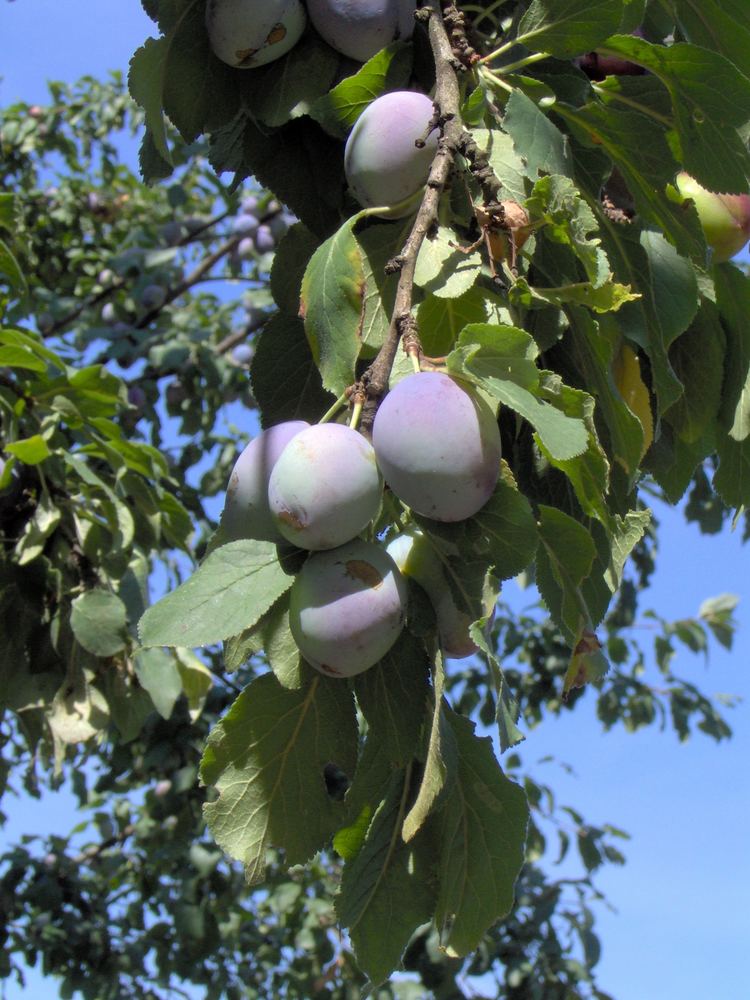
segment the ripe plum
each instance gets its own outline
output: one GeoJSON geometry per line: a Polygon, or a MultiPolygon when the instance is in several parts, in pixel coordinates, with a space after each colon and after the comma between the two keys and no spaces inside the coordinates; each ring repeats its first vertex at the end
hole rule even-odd
{"type": "Polygon", "coordinates": [[[713,250],[713,259],[717,262],[726,262],[740,251],[750,239],[750,194],[738,194],[713,193],[702,186],[685,171],[678,173],[675,184],[681,196],[693,200],[707,242],[713,250]]]}
{"type": "Polygon", "coordinates": [[[415,0],[307,0],[309,16],[318,33],[337,51],[353,59],[364,62],[394,40],[410,38],[414,27],[415,0]]]}
{"type": "Polygon", "coordinates": [[[262,432],[247,445],[238,458],[230,476],[221,524],[229,539],[249,538],[277,542],[281,539],[268,506],[268,481],[277,460],[290,441],[310,425],[304,421],[289,421],[277,425],[262,432]]]}
{"type": "Polygon", "coordinates": [[[357,431],[341,424],[319,424],[311,427],[291,440],[279,458],[270,476],[268,487],[269,506],[281,534],[296,546],[313,550],[330,549],[349,541],[362,531],[378,512],[382,493],[382,481],[371,444],[357,431]]]}
{"type": "Polygon", "coordinates": [[[415,511],[435,520],[447,522],[459,521],[474,515],[489,499],[498,480],[501,449],[499,429],[492,408],[478,395],[441,372],[423,372],[407,376],[386,396],[376,415],[373,430],[373,443],[378,463],[387,483],[398,497],[415,511]]]}
{"type": "Polygon", "coordinates": [[[391,207],[415,195],[426,182],[437,145],[437,134],[433,129],[422,148],[417,147],[416,141],[424,138],[433,113],[433,105],[430,98],[424,94],[411,91],[396,91],[377,98],[361,113],[348,138],[345,150],[345,170],[347,181],[355,197],[363,207],[391,207]]]}
{"type": "Polygon", "coordinates": [[[405,616],[407,597],[405,581],[391,557],[379,545],[356,539],[340,547],[311,555],[294,581],[290,596],[290,629],[300,652],[311,665],[326,675],[337,677],[349,677],[362,672],[375,664],[387,653],[401,632],[405,616]]]}
{"type": "Polygon", "coordinates": [[[284,55],[297,43],[305,28],[306,14],[300,0],[209,0],[206,9],[206,24],[212,50],[219,59],[233,67],[243,69],[254,68],[273,61],[284,55]]]}

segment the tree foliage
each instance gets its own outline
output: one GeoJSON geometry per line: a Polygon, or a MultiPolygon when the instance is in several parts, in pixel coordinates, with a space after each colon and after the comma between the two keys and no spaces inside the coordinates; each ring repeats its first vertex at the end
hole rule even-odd
{"type": "Polygon", "coordinates": [[[121,80],[52,86],[50,106],[6,108],[0,132],[0,413],[4,464],[0,473],[3,783],[32,793],[69,777],[90,820],[87,832],[16,846],[1,861],[6,974],[21,954],[87,997],[166,996],[180,981],[204,986],[207,996],[357,997],[367,980],[379,997],[464,996],[469,976],[493,973],[499,997],[597,997],[594,873],[605,863],[622,864],[619,828],[589,823],[528,771],[517,747],[532,727],[592,696],[605,728],[671,724],[682,739],[695,727],[720,740],[730,732],[717,706],[676,672],[675,650],[706,651],[710,637],[731,646],[733,598],[706,601],[698,618],[669,623],[656,616],[653,649],[644,649],[632,632],[658,551],[649,494],[677,503],[690,490],[686,513],[711,532],[746,505],[747,276],[735,263],[713,263],[694,208],[669,190],[680,168],[714,191],[748,189],[749,48],[737,44],[749,18],[716,11],[710,34],[690,3],[487,3],[476,5],[425,3],[412,42],[395,42],[362,66],[338,55],[311,30],[283,59],[251,71],[230,70],[209,52],[202,0],[154,0],[144,5],[158,34],[133,55],[127,97],[121,80]],[[503,448],[502,473],[491,500],[470,520],[444,525],[404,510],[388,495],[369,536],[387,539],[410,519],[427,535],[480,650],[469,662],[444,661],[436,647],[434,616],[423,592],[412,588],[406,631],[382,662],[350,682],[319,676],[301,657],[289,634],[288,592],[305,554],[265,542],[227,541],[216,521],[231,466],[254,421],[341,419],[351,395],[367,431],[385,389],[413,369],[399,345],[404,329],[412,356],[474,386],[497,410],[503,448]],[[383,218],[354,204],[343,180],[343,142],[360,114],[378,95],[409,86],[434,93],[441,140],[425,195],[409,217],[383,218]],[[536,585],[544,608],[515,614],[503,598],[502,582],[521,574],[536,585]],[[632,62],[646,72],[590,78],[578,62],[590,50],[632,62]],[[142,184],[120,160],[115,135],[126,127],[140,134],[142,184]],[[245,198],[273,242],[247,244],[241,223],[245,198]],[[500,202],[524,205],[524,240],[500,202]],[[575,842],[580,874],[554,875],[575,842]]]}

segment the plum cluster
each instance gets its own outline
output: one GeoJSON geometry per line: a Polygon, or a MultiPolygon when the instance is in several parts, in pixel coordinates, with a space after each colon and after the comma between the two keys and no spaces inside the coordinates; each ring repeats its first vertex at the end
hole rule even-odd
{"type": "Polygon", "coordinates": [[[380,509],[384,482],[409,509],[437,521],[454,522],[471,517],[487,502],[497,483],[501,454],[499,428],[492,408],[472,389],[437,371],[407,375],[385,398],[375,418],[372,444],[358,431],[342,424],[289,421],[263,431],[242,451],[231,473],[221,522],[228,539],[248,538],[289,543],[310,553],[291,589],[290,628],[301,653],[314,667],[332,676],[351,676],[369,668],[384,656],[400,633],[406,612],[406,575],[422,586],[433,604],[445,655],[462,658],[476,650],[469,636],[470,619],[455,606],[441,563],[424,533],[410,529],[387,547],[358,537],[374,523],[380,509]]]}
{"type": "Polygon", "coordinates": [[[235,68],[250,69],[264,65],[281,57],[291,50],[301,38],[309,19],[317,33],[334,49],[347,57],[364,62],[394,40],[411,37],[417,0],[306,0],[306,4],[298,0],[209,0],[206,10],[206,25],[212,49],[218,58],[235,68]]]}
{"type": "MultiPolygon", "coordinates": [[[[298,42],[309,19],[315,31],[340,54],[364,62],[395,39],[411,37],[417,0],[307,0],[306,7],[298,0],[209,0],[206,10],[207,31],[213,51],[221,60],[238,69],[254,69],[285,55],[298,42]]],[[[437,146],[437,134],[431,127],[434,106],[427,95],[411,91],[398,91],[378,97],[361,114],[348,139],[345,152],[345,172],[352,194],[364,208],[381,208],[398,217],[389,210],[405,202],[401,215],[410,213],[409,201],[424,186],[437,146]]],[[[272,232],[256,224],[251,210],[237,217],[235,231],[244,237],[237,250],[240,257],[273,248],[272,232]]]]}

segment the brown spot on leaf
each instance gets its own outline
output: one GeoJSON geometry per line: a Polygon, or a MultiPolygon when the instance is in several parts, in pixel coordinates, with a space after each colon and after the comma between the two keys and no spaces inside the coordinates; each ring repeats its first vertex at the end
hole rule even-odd
{"type": "Polygon", "coordinates": [[[361,581],[371,588],[376,589],[382,585],[383,579],[377,569],[369,562],[362,560],[348,560],[346,563],[346,571],[349,576],[353,578],[361,581]]]}

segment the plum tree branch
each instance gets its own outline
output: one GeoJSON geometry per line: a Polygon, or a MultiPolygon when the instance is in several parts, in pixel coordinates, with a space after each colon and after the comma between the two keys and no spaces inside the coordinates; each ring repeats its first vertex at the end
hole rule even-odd
{"type": "Polygon", "coordinates": [[[458,65],[446,29],[439,0],[430,0],[424,10],[428,17],[428,32],[436,68],[435,119],[441,132],[437,152],[433,160],[422,200],[410,234],[401,252],[392,263],[394,270],[399,270],[400,274],[390,326],[384,343],[375,359],[362,377],[367,397],[360,426],[365,432],[371,427],[380,400],[387,390],[389,378],[402,335],[408,331],[413,333],[414,321],[411,313],[416,262],[421,245],[437,220],[439,200],[448,178],[464,133],[460,112],[460,95],[456,70],[458,65]]]}

